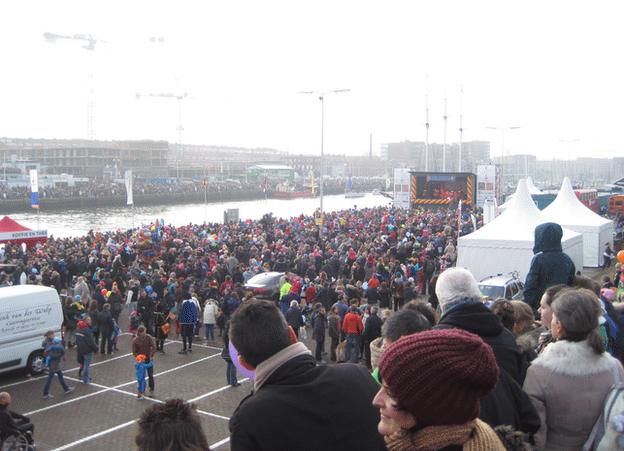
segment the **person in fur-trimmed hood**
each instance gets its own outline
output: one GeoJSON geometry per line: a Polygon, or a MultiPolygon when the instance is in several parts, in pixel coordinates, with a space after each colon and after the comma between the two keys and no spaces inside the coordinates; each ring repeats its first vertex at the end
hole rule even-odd
{"type": "Polygon", "coordinates": [[[530,397],[540,417],[542,426],[534,438],[539,449],[550,450],[578,450],[582,448],[601,412],[604,399],[613,384],[617,382],[624,382],[624,370],[620,362],[605,352],[604,345],[598,333],[599,319],[601,312],[599,301],[593,292],[585,289],[565,290],[556,296],[551,306],[553,313],[551,328],[553,336],[557,341],[549,345],[533,362],[527,373],[524,389],[530,397]]]}

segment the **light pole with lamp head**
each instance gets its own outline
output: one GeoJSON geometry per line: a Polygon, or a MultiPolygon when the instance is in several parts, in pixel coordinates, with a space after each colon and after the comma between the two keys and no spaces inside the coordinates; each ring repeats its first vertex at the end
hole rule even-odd
{"type": "Polygon", "coordinates": [[[319,238],[322,236],[324,221],[323,199],[324,195],[323,187],[324,165],[324,98],[326,94],[349,92],[351,89],[336,89],[338,90],[321,91],[323,92],[315,91],[300,91],[297,93],[302,94],[317,95],[321,103],[321,150],[319,168],[319,184],[320,206],[320,217],[319,238]]]}

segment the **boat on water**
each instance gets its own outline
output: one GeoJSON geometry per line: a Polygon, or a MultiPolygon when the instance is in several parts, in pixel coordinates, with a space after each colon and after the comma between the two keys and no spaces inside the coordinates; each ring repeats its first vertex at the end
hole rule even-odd
{"type": "Polygon", "coordinates": [[[317,196],[316,186],[313,173],[311,172],[310,180],[309,184],[304,181],[303,185],[294,185],[287,181],[277,185],[274,191],[272,192],[271,197],[277,199],[313,198],[317,196]]]}
{"type": "Polygon", "coordinates": [[[345,192],[345,198],[360,198],[365,196],[365,193],[361,192],[355,192],[353,191],[352,182],[351,176],[349,176],[345,192]]]}

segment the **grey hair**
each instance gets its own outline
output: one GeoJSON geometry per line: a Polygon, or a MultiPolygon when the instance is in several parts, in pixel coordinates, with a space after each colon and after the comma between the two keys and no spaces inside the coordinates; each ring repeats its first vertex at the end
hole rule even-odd
{"type": "Polygon", "coordinates": [[[460,303],[467,301],[472,301],[481,302],[482,297],[477,282],[472,274],[467,269],[455,267],[445,270],[438,278],[435,289],[438,300],[443,312],[460,303]]]}
{"type": "Polygon", "coordinates": [[[296,300],[292,300],[290,304],[290,307],[294,307],[298,306],[298,302],[296,300]]]}

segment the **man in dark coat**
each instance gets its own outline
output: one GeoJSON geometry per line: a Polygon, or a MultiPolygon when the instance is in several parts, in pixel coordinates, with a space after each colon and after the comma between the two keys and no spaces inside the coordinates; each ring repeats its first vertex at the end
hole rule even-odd
{"type": "Polygon", "coordinates": [[[519,348],[512,333],[503,326],[499,318],[482,303],[478,284],[470,272],[462,268],[449,268],[441,274],[436,284],[436,292],[442,311],[442,317],[434,329],[459,328],[480,336],[493,349],[500,371],[499,378],[494,390],[482,398],[480,418],[492,426],[510,425],[515,429],[531,434],[536,433],[540,426],[540,419],[528,397],[521,388],[525,377],[528,364],[524,355],[519,348]]]}
{"type": "Polygon", "coordinates": [[[381,336],[382,320],[378,315],[378,309],[375,305],[370,308],[370,314],[366,320],[362,337],[364,345],[364,353],[366,364],[369,369],[372,369],[371,364],[371,358],[370,343],[381,336]]]}
{"type": "Polygon", "coordinates": [[[450,268],[440,275],[436,285],[436,292],[442,311],[442,315],[436,329],[449,328],[459,328],[480,336],[493,350],[500,368],[505,369],[519,385],[523,384],[528,364],[517,344],[512,333],[503,326],[499,318],[486,307],[481,300],[481,295],[476,281],[470,272],[462,268],[450,268]]]}
{"type": "Polygon", "coordinates": [[[305,325],[303,321],[302,314],[301,310],[297,301],[293,299],[290,303],[290,307],[287,311],[285,315],[286,320],[289,326],[291,326],[298,339],[299,337],[299,328],[305,325]]]}
{"type": "Polygon", "coordinates": [[[34,432],[34,425],[31,423],[29,418],[15,412],[9,410],[12,400],[10,394],[6,392],[2,392],[0,395],[0,442],[11,436],[18,436],[23,433],[27,439],[29,443],[33,444],[32,435],[34,432]]]}
{"type": "Polygon", "coordinates": [[[238,351],[240,364],[255,372],[254,392],[242,400],[230,420],[231,447],[237,451],[250,450],[288,451],[293,450],[385,450],[383,438],[377,431],[379,413],[371,403],[379,387],[364,367],[350,364],[317,366],[310,352],[303,343],[298,342],[274,302],[266,301],[256,301],[243,304],[233,316],[230,325],[230,339],[238,351]]]}
{"type": "Polygon", "coordinates": [[[541,298],[546,289],[552,286],[560,284],[573,285],[576,269],[570,257],[562,251],[561,241],[563,234],[561,226],[555,223],[549,222],[535,227],[535,242],[533,250],[534,254],[529,271],[526,277],[524,293],[524,300],[536,311],[539,307],[541,298]]]}

